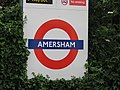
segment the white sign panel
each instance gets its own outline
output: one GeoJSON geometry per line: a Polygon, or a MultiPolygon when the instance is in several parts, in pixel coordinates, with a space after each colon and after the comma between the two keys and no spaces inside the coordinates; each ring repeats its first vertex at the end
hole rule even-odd
{"type": "Polygon", "coordinates": [[[23,6],[24,16],[27,16],[27,24],[25,24],[24,29],[24,37],[28,39],[27,43],[27,47],[28,47],[30,52],[31,52],[29,57],[28,60],[28,77],[31,78],[33,77],[31,73],[33,72],[37,75],[39,73],[45,75],[43,76],[49,75],[50,79],[63,78],[67,79],[71,79],[71,76],[81,77],[84,75],[85,69],[84,65],[85,65],[87,59],[88,51],[88,1],[86,0],[24,0],[23,2],[23,6]]]}

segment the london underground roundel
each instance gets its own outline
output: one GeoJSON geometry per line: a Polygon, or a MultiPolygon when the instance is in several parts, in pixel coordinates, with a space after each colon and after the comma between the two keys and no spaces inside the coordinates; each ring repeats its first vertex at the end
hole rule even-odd
{"type": "Polygon", "coordinates": [[[42,24],[37,31],[34,37],[34,39],[29,39],[28,44],[29,49],[34,49],[34,52],[36,56],[40,63],[47,67],[47,68],[54,69],[61,69],[66,67],[72,63],[75,59],[77,55],[78,51],[78,49],[83,49],[83,42],[84,44],[83,40],[78,40],[78,36],[75,30],[70,24],[65,21],[57,19],[52,19],[54,20],[50,20],[42,24]],[[60,60],[55,60],[51,59],[47,56],[45,54],[43,50],[44,49],[62,49],[60,50],[66,49],[70,50],[67,56],[64,58],[60,60]],[[70,38],[70,40],[65,40],[49,39],[43,39],[45,34],[49,31],[54,29],[57,28],[66,32],[70,38]]]}

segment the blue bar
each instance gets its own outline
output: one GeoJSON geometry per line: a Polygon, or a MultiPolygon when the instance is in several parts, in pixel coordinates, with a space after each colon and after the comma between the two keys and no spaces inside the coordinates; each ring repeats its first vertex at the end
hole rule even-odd
{"type": "Polygon", "coordinates": [[[47,39],[37,40],[39,39],[35,40],[37,39],[28,39],[28,48],[31,49],[78,49],[76,50],[80,49],[84,49],[84,41],[82,40],[61,40],[47,39]]]}

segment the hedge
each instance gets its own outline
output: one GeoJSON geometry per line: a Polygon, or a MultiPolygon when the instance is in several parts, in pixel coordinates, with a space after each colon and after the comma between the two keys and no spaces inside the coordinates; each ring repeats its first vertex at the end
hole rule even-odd
{"type": "Polygon", "coordinates": [[[71,80],[60,79],[52,80],[49,79],[49,76],[46,78],[40,74],[36,75],[33,73],[34,78],[30,79],[28,79],[27,74],[27,63],[28,57],[30,53],[27,48],[26,45],[26,39],[24,39],[23,34],[24,36],[23,27],[24,23],[22,14],[23,14],[18,0],[7,0],[7,2],[1,3],[0,14],[0,90],[120,90],[120,8],[120,1],[118,0],[101,0],[97,1],[93,0],[89,1],[90,6],[89,9],[89,56],[87,62],[89,63],[84,66],[89,70],[85,72],[85,76],[81,78],[72,77],[71,80]],[[11,4],[8,3],[11,2],[11,4]]]}

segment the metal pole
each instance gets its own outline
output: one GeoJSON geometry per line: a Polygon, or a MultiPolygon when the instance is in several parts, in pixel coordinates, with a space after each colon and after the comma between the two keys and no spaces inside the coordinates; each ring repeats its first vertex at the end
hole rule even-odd
{"type": "Polygon", "coordinates": [[[23,0],[19,0],[19,2],[22,8],[23,8],[23,0]]]}
{"type": "Polygon", "coordinates": [[[19,2],[21,7],[22,13],[23,11],[23,0],[19,0],[19,2]]]}

